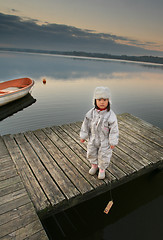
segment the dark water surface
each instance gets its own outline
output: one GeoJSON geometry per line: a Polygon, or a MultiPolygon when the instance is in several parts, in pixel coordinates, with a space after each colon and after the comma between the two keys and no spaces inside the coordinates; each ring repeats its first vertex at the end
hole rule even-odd
{"type": "MultiPolygon", "coordinates": [[[[163,129],[163,67],[158,65],[113,61],[73,58],[57,56],[36,54],[10,53],[0,52],[0,82],[21,77],[29,77],[35,80],[35,85],[32,91],[32,94],[21,100],[0,108],[0,135],[11,134],[40,128],[83,120],[85,114],[92,106],[92,97],[95,86],[108,86],[112,94],[112,108],[116,114],[127,112],[143,119],[163,129]],[[47,83],[44,85],[42,81],[45,77],[47,83]]],[[[109,240],[129,239],[133,240],[140,239],[151,239],[163,240],[163,175],[162,171],[155,171],[127,184],[112,190],[114,204],[108,216],[102,212],[110,199],[109,192],[66,211],[56,215],[44,221],[44,226],[49,233],[52,239],[77,239],[90,240],[111,239],[109,240]]]]}
{"type": "Polygon", "coordinates": [[[51,217],[43,221],[43,225],[49,235],[50,239],[63,240],[73,240],[77,239],[82,240],[116,240],[120,239],[131,240],[154,240],[152,239],[162,240],[163,232],[163,206],[162,208],[163,200],[163,186],[162,182],[163,178],[163,172],[157,170],[112,190],[112,194],[114,203],[108,215],[106,215],[103,211],[110,199],[110,191],[84,203],[80,204],[75,207],[51,217]]]}

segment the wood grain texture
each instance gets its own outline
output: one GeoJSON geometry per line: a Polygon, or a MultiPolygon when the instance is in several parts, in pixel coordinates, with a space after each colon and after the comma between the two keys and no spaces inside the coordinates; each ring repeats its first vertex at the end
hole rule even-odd
{"type": "Polygon", "coordinates": [[[0,163],[3,168],[0,168],[0,240],[11,239],[17,239],[21,240],[30,239],[48,239],[48,238],[35,211],[35,209],[31,201],[25,188],[21,178],[18,174],[14,162],[9,153],[7,147],[4,142],[0,136],[0,148],[2,151],[2,155],[0,155],[0,163]],[[3,163],[9,163],[6,165],[3,163]],[[37,238],[33,237],[37,236],[37,238]]]}
{"type": "Polygon", "coordinates": [[[0,145],[3,153],[1,157],[2,161],[0,161],[4,169],[0,173],[0,177],[3,181],[3,185],[0,184],[1,195],[4,195],[3,187],[5,186],[9,198],[12,194],[12,184],[9,180],[11,176],[15,182],[13,184],[13,189],[17,187],[20,198],[24,199],[21,185],[14,175],[15,173],[11,166],[10,157],[12,158],[18,172],[39,216],[42,217],[64,210],[98,195],[109,190],[110,188],[114,188],[124,183],[132,180],[163,165],[162,130],[140,119],[129,114],[124,114],[118,115],[118,119],[120,134],[119,145],[114,149],[110,164],[106,172],[106,178],[103,180],[98,180],[97,175],[92,176],[88,173],[90,165],[86,157],[87,146],[87,142],[83,143],[80,142],[79,134],[82,122],[77,122],[58,126],[54,126],[18,134],[4,136],[0,139],[0,143],[4,141],[7,147],[7,151],[0,145]],[[6,155],[8,150],[10,156],[6,155]],[[8,171],[11,167],[12,171],[8,171]]]}

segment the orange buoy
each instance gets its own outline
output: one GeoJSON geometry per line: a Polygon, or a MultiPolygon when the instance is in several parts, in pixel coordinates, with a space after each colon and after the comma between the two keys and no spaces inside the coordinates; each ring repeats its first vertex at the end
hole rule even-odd
{"type": "Polygon", "coordinates": [[[46,84],[46,79],[43,79],[43,84],[46,84]]]}

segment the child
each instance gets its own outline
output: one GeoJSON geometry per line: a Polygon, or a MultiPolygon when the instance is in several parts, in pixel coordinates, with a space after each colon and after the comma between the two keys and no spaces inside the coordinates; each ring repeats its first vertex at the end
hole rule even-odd
{"type": "Polygon", "coordinates": [[[112,154],[112,150],[118,143],[119,132],[118,127],[117,118],[114,112],[110,108],[111,98],[109,89],[106,87],[97,87],[94,92],[93,102],[95,107],[88,111],[83,122],[80,133],[81,142],[83,143],[88,138],[87,153],[87,157],[91,164],[91,167],[88,174],[94,175],[97,171],[99,167],[98,179],[105,179],[105,170],[109,165],[112,154]]]}

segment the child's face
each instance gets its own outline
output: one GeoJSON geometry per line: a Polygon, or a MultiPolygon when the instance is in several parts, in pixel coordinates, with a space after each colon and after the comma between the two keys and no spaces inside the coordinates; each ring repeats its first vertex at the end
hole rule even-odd
{"type": "Polygon", "coordinates": [[[96,99],[96,103],[98,108],[103,109],[105,109],[108,105],[109,99],[105,99],[101,98],[102,99],[96,99]]]}

